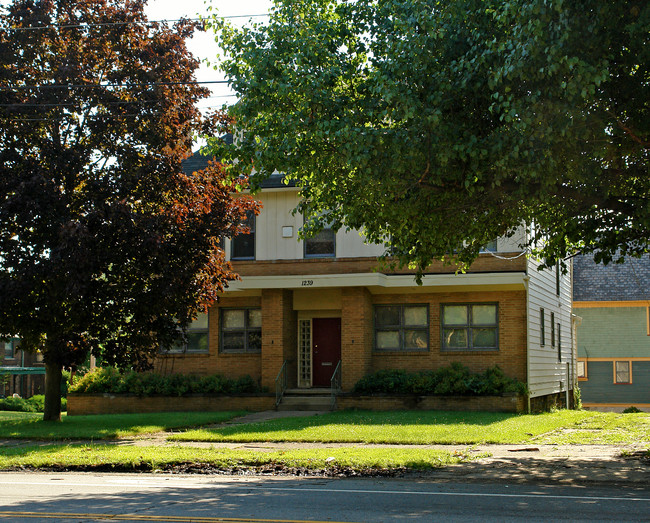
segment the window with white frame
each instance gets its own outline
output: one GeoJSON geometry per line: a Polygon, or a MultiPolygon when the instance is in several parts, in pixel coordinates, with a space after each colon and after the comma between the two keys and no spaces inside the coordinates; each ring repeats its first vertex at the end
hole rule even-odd
{"type": "Polygon", "coordinates": [[[225,309],[220,310],[220,346],[221,352],[244,353],[257,353],[261,351],[261,308],[247,308],[225,309]]]}
{"type": "Polygon", "coordinates": [[[614,384],[629,384],[632,382],[631,369],[631,361],[614,361],[614,384]]]}
{"type": "Polygon", "coordinates": [[[248,211],[243,225],[247,226],[250,229],[248,233],[239,234],[232,239],[231,246],[231,260],[251,260],[255,259],[255,229],[256,223],[254,211],[248,211]]]}
{"type": "Polygon", "coordinates": [[[478,303],[476,304],[443,304],[441,314],[442,350],[449,351],[480,350],[498,350],[499,333],[498,328],[498,305],[494,303],[478,303]]]}
{"type": "Polygon", "coordinates": [[[578,360],[577,363],[577,375],[578,379],[586,380],[587,378],[587,362],[583,360],[578,360]]]}
{"type": "Polygon", "coordinates": [[[379,351],[426,351],[429,347],[429,309],[427,304],[419,304],[415,305],[375,305],[375,349],[379,351]]]}

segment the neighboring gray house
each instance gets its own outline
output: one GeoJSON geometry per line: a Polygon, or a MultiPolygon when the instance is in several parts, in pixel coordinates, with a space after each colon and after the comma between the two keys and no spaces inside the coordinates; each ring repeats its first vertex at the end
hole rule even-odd
{"type": "Polygon", "coordinates": [[[582,318],[577,341],[578,351],[577,372],[581,390],[583,405],[587,408],[594,407],[620,409],[634,405],[643,410],[650,410],[650,257],[646,255],[639,259],[629,258],[622,264],[597,265],[591,257],[582,256],[574,258],[574,312],[582,318]]]}

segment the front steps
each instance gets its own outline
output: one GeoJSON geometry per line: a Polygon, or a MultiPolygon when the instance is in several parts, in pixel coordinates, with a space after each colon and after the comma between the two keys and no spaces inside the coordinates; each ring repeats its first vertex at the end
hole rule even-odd
{"type": "Polygon", "coordinates": [[[333,410],[332,406],[331,389],[327,388],[312,388],[310,389],[287,389],[284,393],[281,402],[277,407],[277,411],[328,411],[333,410]]]}

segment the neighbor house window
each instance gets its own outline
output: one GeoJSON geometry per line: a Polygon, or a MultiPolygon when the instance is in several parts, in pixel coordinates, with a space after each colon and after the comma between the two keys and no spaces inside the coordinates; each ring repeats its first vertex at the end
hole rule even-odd
{"type": "Polygon", "coordinates": [[[498,304],[450,304],[442,306],[442,349],[451,351],[474,350],[498,350],[498,304]]]}
{"type": "Polygon", "coordinates": [[[15,340],[11,340],[9,341],[4,343],[4,358],[7,359],[14,359],[15,357],[15,340]]]}
{"type": "Polygon", "coordinates": [[[585,380],[587,379],[587,362],[583,360],[578,360],[577,363],[577,375],[578,379],[585,380]]]}
{"type": "Polygon", "coordinates": [[[614,384],[628,384],[632,383],[631,370],[631,361],[614,361],[614,384]]]}
{"type": "Polygon", "coordinates": [[[544,308],[540,308],[540,345],[543,346],[545,345],[545,312],[544,308]]]}
{"type": "Polygon", "coordinates": [[[428,305],[382,305],[375,307],[375,348],[380,351],[384,350],[389,351],[426,351],[429,347],[429,310],[428,305]]]}
{"type": "Polygon", "coordinates": [[[557,341],[558,357],[558,361],[561,362],[562,360],[562,355],[561,334],[561,326],[559,322],[557,324],[557,341]]]}
{"type": "Polygon", "coordinates": [[[560,297],[560,293],[561,277],[560,265],[559,261],[557,262],[556,263],[555,269],[556,277],[556,295],[560,297]]]}
{"type": "Polygon", "coordinates": [[[221,309],[220,324],[220,347],[222,352],[245,353],[257,353],[261,351],[261,309],[257,308],[241,308],[237,309],[221,309]]]}
{"type": "Polygon", "coordinates": [[[166,352],[173,353],[184,353],[188,352],[201,353],[208,353],[208,313],[200,313],[196,319],[189,324],[186,335],[188,340],[184,343],[180,342],[175,345],[166,352]]]}
{"type": "Polygon", "coordinates": [[[242,223],[250,229],[249,233],[239,234],[232,239],[231,246],[231,260],[250,260],[255,259],[255,215],[252,211],[248,211],[247,213],[246,220],[242,223]]]}

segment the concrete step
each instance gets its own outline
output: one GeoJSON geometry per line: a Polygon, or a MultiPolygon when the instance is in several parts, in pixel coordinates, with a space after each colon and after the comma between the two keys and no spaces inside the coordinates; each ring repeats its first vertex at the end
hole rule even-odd
{"type": "Polygon", "coordinates": [[[327,388],[323,387],[321,388],[290,388],[286,389],[284,395],[287,396],[331,396],[331,388],[327,387],[327,388]]]}

